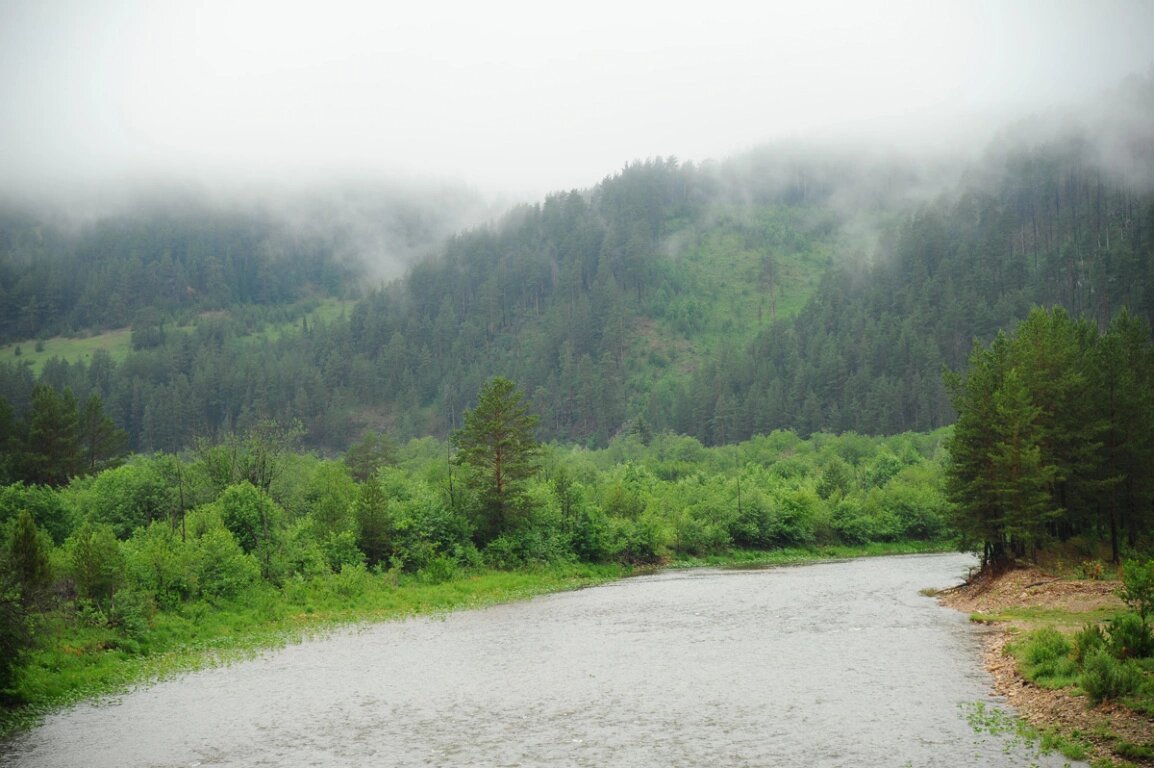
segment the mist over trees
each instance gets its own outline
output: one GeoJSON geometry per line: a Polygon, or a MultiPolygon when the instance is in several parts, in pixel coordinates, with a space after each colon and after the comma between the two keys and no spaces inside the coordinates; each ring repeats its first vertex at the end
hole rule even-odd
{"type": "Polygon", "coordinates": [[[302,422],[306,444],[341,451],[367,430],[403,438],[452,433],[484,382],[498,374],[517,382],[540,416],[540,437],[599,446],[624,433],[682,432],[713,446],[780,429],[884,434],[946,426],[956,415],[940,371],[965,367],[973,338],[986,340],[1024,320],[1032,306],[1059,306],[1103,329],[1123,307],[1148,322],[1154,315],[1154,197],[1140,170],[1150,166],[1140,115],[1154,113],[1150,84],[1139,78],[1112,95],[1129,116],[1115,125],[1105,116],[1085,126],[1065,121],[1040,132],[1027,126],[1008,130],[977,164],[930,167],[879,155],[772,147],[718,164],[693,165],[670,158],[633,163],[590,190],[559,193],[451,237],[436,254],[413,265],[403,279],[376,287],[353,303],[365,282],[335,239],[324,240],[311,225],[284,226],[273,218],[204,208],[114,217],[71,231],[24,215],[7,217],[0,227],[0,329],[26,347],[50,334],[130,324],[134,349],[123,356],[94,352],[85,360],[52,359],[33,369],[13,354],[0,361],[0,395],[19,419],[28,412],[36,385],[101,398],[106,413],[129,434],[133,450],[179,450],[201,437],[248,429],[265,419],[302,422]],[[312,315],[319,302],[343,300],[339,313],[312,315]]]}
{"type": "MultiPolygon", "coordinates": [[[[632,163],[590,189],[560,192],[437,242],[448,215],[401,204],[377,230],[365,223],[381,198],[353,196],[347,208],[269,211],[158,205],[77,223],[12,209],[0,216],[0,343],[0,468],[0,696],[52,700],[30,668],[73,668],[71,649],[41,663],[46,627],[57,646],[136,656],[166,651],[205,617],[253,612],[268,616],[339,612],[405,585],[429,586],[484,569],[595,564],[619,568],[754,550],[833,547],[939,549],[954,538],[995,566],[1061,544],[1081,557],[1142,551],[1154,530],[1154,345],[1154,173],[1148,148],[1151,120],[1128,132],[1066,125],[1041,134],[1011,130],[976,164],[927,167],[878,155],[770,147],[715,165],[661,158],[632,163]],[[392,247],[416,259],[401,279],[384,282],[368,261],[392,247]],[[86,345],[108,328],[120,346],[86,345]],[[46,342],[75,352],[46,356],[46,342]]],[[[1126,90],[1131,109],[1154,116],[1152,89],[1142,81],[1126,90]]]]}

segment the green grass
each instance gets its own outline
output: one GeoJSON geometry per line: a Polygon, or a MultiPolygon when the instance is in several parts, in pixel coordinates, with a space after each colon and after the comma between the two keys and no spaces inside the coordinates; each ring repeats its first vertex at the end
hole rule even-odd
{"type": "Polygon", "coordinates": [[[915,542],[873,543],[855,546],[837,545],[781,548],[769,551],[736,549],[726,553],[701,557],[680,556],[667,565],[672,568],[713,567],[753,567],[787,565],[856,558],[909,554],[924,554],[956,551],[956,547],[947,542],[915,542]]]}
{"type": "Polygon", "coordinates": [[[980,701],[960,705],[967,722],[976,733],[985,734],[1003,740],[1007,753],[1020,750],[1032,758],[1032,765],[1037,765],[1038,758],[1057,752],[1070,760],[1084,760],[1089,756],[1091,744],[1083,735],[1076,733],[1063,734],[1053,729],[1039,729],[999,708],[980,701]]]}
{"type": "Polygon", "coordinates": [[[691,227],[674,231],[668,256],[657,267],[667,273],[658,281],[672,292],[653,292],[641,298],[643,319],[632,335],[625,373],[632,389],[650,389],[657,382],[677,382],[725,349],[739,349],[774,320],[792,317],[801,311],[828,269],[834,248],[832,235],[815,232],[805,218],[809,214],[786,208],[766,208],[749,215],[732,211],[718,213],[719,220],[700,231],[691,227]]]}
{"type": "Polygon", "coordinates": [[[1089,611],[1071,611],[1062,609],[1037,606],[1021,606],[1019,607],[1008,607],[992,612],[979,612],[971,614],[971,621],[984,624],[1007,623],[1022,625],[1031,630],[1046,628],[1053,628],[1065,633],[1072,633],[1088,623],[1104,624],[1118,613],[1118,608],[1105,608],[1089,611]]]}
{"type": "Polygon", "coordinates": [[[357,302],[353,300],[344,300],[333,298],[326,298],[318,300],[309,300],[285,308],[292,319],[281,322],[266,323],[259,330],[238,339],[241,343],[263,343],[279,341],[284,336],[299,333],[302,327],[302,318],[306,319],[310,326],[318,324],[330,324],[343,314],[348,314],[357,302]]]}
{"type": "MultiPolygon", "coordinates": [[[[39,375],[45,363],[54,357],[73,363],[80,362],[90,363],[94,352],[105,349],[117,363],[124,360],[131,350],[131,328],[124,328],[90,335],[72,337],[60,336],[38,341],[31,340],[0,346],[0,361],[5,361],[30,364],[35,375],[39,375]],[[15,354],[18,347],[21,354],[15,354]]],[[[318,323],[329,324],[343,313],[349,312],[356,302],[331,298],[312,300],[285,309],[294,319],[283,322],[265,324],[256,332],[240,337],[241,343],[262,343],[276,341],[286,334],[298,332],[301,327],[301,317],[306,317],[310,325],[318,323]]],[[[188,332],[194,327],[190,325],[166,325],[167,332],[188,332]]]]}
{"type": "Polygon", "coordinates": [[[0,347],[0,360],[19,363],[25,362],[31,365],[34,372],[39,375],[45,362],[54,357],[73,362],[91,362],[93,353],[99,350],[105,350],[117,361],[124,360],[131,348],[131,330],[126,328],[83,337],[55,337],[38,342],[29,340],[0,347]],[[20,356],[15,354],[17,347],[21,352],[20,356]],[[37,346],[42,347],[38,352],[37,346]]]}
{"type": "MultiPolygon", "coordinates": [[[[1096,650],[1086,651],[1086,658],[1079,662],[1078,645],[1087,628],[1072,637],[1067,627],[1081,622],[1084,628],[1088,616],[1113,615],[1118,611],[1103,611],[1074,613],[1051,609],[1016,609],[1005,613],[1014,615],[1017,622],[1026,626],[1005,648],[1012,655],[1022,676],[1040,688],[1053,689],[1073,689],[1074,695],[1086,697],[1088,707],[1106,697],[1136,712],[1149,716],[1154,710],[1154,659],[1118,660],[1107,653],[1105,645],[1095,646],[1096,650]]],[[[1154,756],[1154,744],[1132,744],[1121,739],[1104,726],[1105,730],[1088,739],[1084,734],[1050,729],[1043,731],[1027,728],[1042,746],[1056,749],[1069,759],[1086,760],[1090,740],[1114,754],[1113,762],[1094,761],[1094,765],[1125,765],[1132,759],[1147,761],[1154,756]]],[[[1007,621],[1003,613],[991,618],[975,614],[970,620],[1007,621]]]]}
{"type": "Polygon", "coordinates": [[[0,710],[0,736],[35,724],[42,715],[87,699],[124,692],[134,685],[160,680],[178,673],[233,662],[354,623],[384,621],[481,607],[602,583],[628,574],[619,566],[572,565],[519,571],[473,571],[441,584],[423,583],[419,578],[361,571],[307,580],[294,580],[279,589],[263,584],[233,600],[189,603],[151,615],[147,630],[132,638],[105,623],[77,621],[74,615],[46,614],[37,628],[39,643],[22,672],[16,690],[23,706],[0,710]]]}

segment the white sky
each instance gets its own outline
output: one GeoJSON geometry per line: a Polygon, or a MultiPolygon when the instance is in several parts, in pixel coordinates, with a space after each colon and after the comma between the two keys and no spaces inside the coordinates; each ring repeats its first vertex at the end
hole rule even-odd
{"type": "Polygon", "coordinates": [[[47,188],[152,175],[299,183],[345,173],[459,180],[485,191],[530,195],[593,184],[631,160],[671,155],[687,160],[719,159],[768,140],[814,137],[861,137],[936,146],[983,119],[991,132],[1008,115],[1079,99],[1118,84],[1127,73],[1149,74],[1154,59],[1154,0],[917,0],[910,2],[642,2],[590,0],[561,4],[543,0],[246,2],[242,0],[0,0],[0,189],[47,188]]]}

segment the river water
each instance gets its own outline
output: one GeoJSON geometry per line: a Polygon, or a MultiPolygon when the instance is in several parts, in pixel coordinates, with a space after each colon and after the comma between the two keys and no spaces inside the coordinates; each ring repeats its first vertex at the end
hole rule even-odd
{"type": "Polygon", "coordinates": [[[994,737],[976,734],[965,721],[963,707],[990,699],[990,680],[979,662],[980,632],[966,617],[919,594],[920,588],[956,585],[974,561],[962,554],[868,559],[763,570],[677,570],[487,609],[357,628],[270,653],[254,660],[184,675],[105,702],[74,707],[0,747],[0,766],[102,768],[181,766],[688,766],[1004,766],[1030,763],[994,737]]]}

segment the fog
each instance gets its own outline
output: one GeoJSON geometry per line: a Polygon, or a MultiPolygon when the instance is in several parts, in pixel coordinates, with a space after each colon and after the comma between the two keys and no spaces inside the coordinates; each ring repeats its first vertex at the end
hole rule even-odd
{"type": "Polygon", "coordinates": [[[767,142],[805,140],[870,142],[889,149],[975,152],[1007,119],[1088,99],[1132,73],[1150,73],[1154,4],[1144,0],[1109,2],[953,0],[942,2],[653,3],[589,2],[564,5],[516,1],[385,4],[350,2],[151,2],[123,0],[0,0],[0,192],[47,198],[158,178],[178,178],[209,187],[303,188],[348,176],[464,186],[490,197],[532,198],[553,190],[589,187],[633,160],[666,155],[699,162],[731,156],[767,142]]]}

